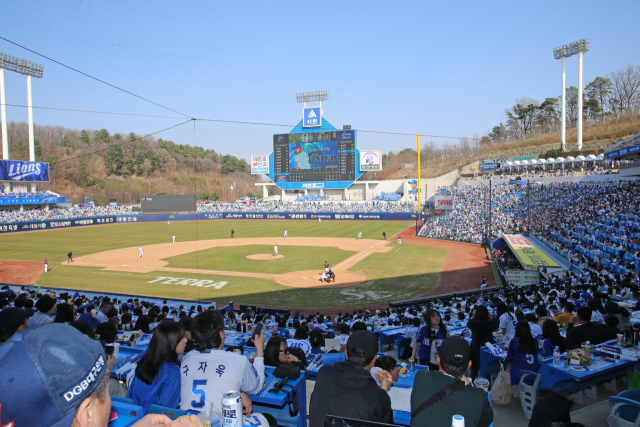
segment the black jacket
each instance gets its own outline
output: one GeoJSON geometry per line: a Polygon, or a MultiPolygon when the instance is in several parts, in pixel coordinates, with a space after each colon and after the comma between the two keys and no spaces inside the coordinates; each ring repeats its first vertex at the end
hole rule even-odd
{"type": "Polygon", "coordinates": [[[391,401],[386,391],[379,386],[368,371],[348,361],[325,366],[319,370],[315,387],[311,397],[309,411],[309,427],[323,427],[325,415],[332,415],[355,419],[391,424],[393,420],[391,401]]]}
{"type": "MultiPolygon", "coordinates": [[[[411,421],[411,426],[415,427],[424,426],[450,426],[454,415],[464,415],[466,427],[487,427],[493,422],[493,413],[486,393],[481,389],[468,384],[461,392],[456,390],[439,402],[435,403],[416,415],[411,421]]],[[[421,370],[416,375],[411,397],[411,411],[414,412],[419,406],[445,387],[454,383],[456,379],[441,372],[421,370]]]]}
{"type": "Polygon", "coordinates": [[[568,326],[567,337],[568,344],[570,348],[579,348],[583,342],[590,341],[591,344],[601,344],[608,340],[616,339],[617,334],[616,330],[606,325],[595,322],[589,322],[585,324],[577,326],[570,325],[568,326]]]}
{"type": "Polygon", "coordinates": [[[494,343],[492,332],[497,330],[499,326],[497,319],[486,320],[470,319],[467,324],[467,328],[472,332],[472,341],[471,346],[473,366],[477,369],[479,367],[481,346],[482,348],[486,342],[494,343]]]}

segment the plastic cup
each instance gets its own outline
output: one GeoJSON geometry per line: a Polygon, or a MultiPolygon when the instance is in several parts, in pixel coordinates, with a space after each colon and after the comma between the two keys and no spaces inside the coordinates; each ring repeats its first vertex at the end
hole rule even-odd
{"type": "Polygon", "coordinates": [[[475,387],[483,389],[486,392],[488,392],[489,384],[489,380],[485,378],[481,377],[477,377],[474,381],[474,383],[475,387]]]}

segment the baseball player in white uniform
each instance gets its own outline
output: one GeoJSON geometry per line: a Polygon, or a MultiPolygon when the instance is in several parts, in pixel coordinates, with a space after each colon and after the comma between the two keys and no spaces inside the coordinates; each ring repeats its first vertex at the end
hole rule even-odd
{"type": "Polygon", "coordinates": [[[144,257],[144,255],[143,246],[140,246],[139,249],[139,258],[144,257]]]}
{"type": "Polygon", "coordinates": [[[321,219],[319,216],[318,221],[319,219],[319,223],[321,223],[321,219]]]}
{"type": "Polygon", "coordinates": [[[275,256],[278,257],[278,245],[276,245],[278,244],[274,245],[274,248],[275,256]]]}
{"type": "Polygon", "coordinates": [[[287,238],[287,230],[284,230],[284,236],[282,237],[287,238]]]}
{"type": "Polygon", "coordinates": [[[170,221],[166,222],[169,224],[167,225],[170,225],[170,221]]]}
{"type": "Polygon", "coordinates": [[[362,233],[360,230],[358,234],[357,240],[360,239],[361,241],[362,237],[362,233]]]}
{"type": "Polygon", "coordinates": [[[175,235],[172,235],[172,243],[175,244],[176,240],[176,239],[175,235]]]}
{"type": "Polygon", "coordinates": [[[399,234],[398,239],[398,244],[400,245],[402,241],[401,242],[401,237],[399,234]]]}

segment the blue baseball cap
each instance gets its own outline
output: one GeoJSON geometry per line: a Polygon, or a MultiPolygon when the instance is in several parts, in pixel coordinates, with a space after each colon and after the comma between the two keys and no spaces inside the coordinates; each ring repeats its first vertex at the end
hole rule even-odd
{"type": "Polygon", "coordinates": [[[100,343],[87,338],[74,328],[68,325],[59,323],[52,323],[26,329],[14,335],[0,347],[0,425],[8,424],[17,427],[37,426],[50,427],[67,427],[71,425],[77,408],[95,390],[107,371],[106,356],[100,343]]]}

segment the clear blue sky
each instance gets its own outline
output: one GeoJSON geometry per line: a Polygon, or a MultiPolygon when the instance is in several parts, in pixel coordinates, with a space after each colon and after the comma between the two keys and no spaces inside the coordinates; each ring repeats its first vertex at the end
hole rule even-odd
{"type": "MultiPolygon", "coordinates": [[[[293,1],[187,2],[165,1],[4,1],[0,18],[0,36],[192,117],[294,125],[301,119],[301,105],[295,103],[295,92],[328,88],[331,99],[325,103],[325,118],[339,128],[348,123],[355,129],[456,136],[482,135],[504,119],[503,110],[525,95],[540,101],[560,94],[560,61],[553,59],[553,48],[585,37],[591,39],[591,51],[584,56],[584,83],[630,64],[640,65],[640,1],[538,1],[534,2],[492,1],[293,1]]],[[[0,40],[0,51],[45,64],[44,78],[34,81],[34,106],[176,116],[178,115],[118,91],[0,40]]],[[[191,123],[157,136],[197,145],[242,157],[272,152],[272,134],[289,132],[289,128],[197,122],[195,132],[191,123]]],[[[181,122],[177,119],[143,118],[35,110],[36,123],[144,134],[154,132],[181,122]]],[[[387,152],[412,146],[414,138],[360,133],[359,147],[373,146],[387,152]]],[[[5,71],[8,104],[26,104],[26,80],[23,76],[5,71]]],[[[567,85],[577,85],[577,57],[567,60],[567,85]]],[[[26,109],[9,107],[9,120],[27,121],[26,109]]]]}

